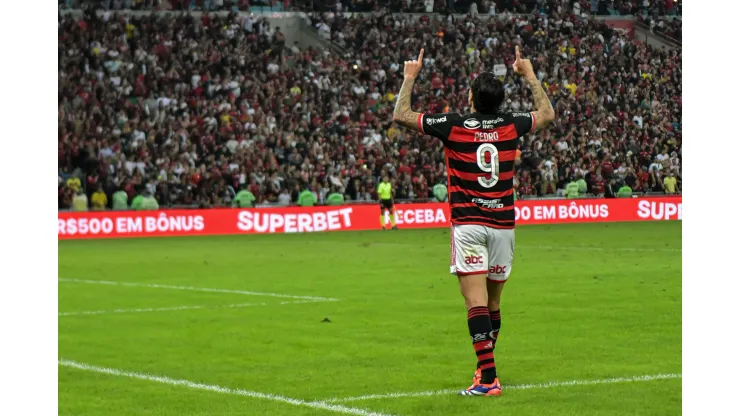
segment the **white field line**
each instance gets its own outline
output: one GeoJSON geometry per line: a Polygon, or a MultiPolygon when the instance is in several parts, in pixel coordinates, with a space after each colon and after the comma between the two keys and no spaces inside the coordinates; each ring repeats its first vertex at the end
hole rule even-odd
{"type": "MultiPolygon", "coordinates": [[[[559,381],[536,384],[510,385],[503,385],[504,391],[510,389],[541,389],[572,386],[583,386],[605,384],[622,383],[641,382],[657,380],[682,378],[681,374],[661,374],[616,378],[603,379],[597,380],[581,380],[559,381]]],[[[456,393],[460,390],[445,389],[447,390],[440,390],[417,392],[378,394],[341,398],[335,398],[324,400],[327,403],[339,403],[377,399],[383,399],[445,395],[456,393]]]]}
{"type": "Polygon", "coordinates": [[[321,297],[292,295],[271,293],[224,289],[181,286],[156,284],[141,283],[95,280],[73,279],[59,278],[59,282],[85,283],[89,284],[110,285],[116,285],[134,287],[141,287],[192,291],[239,294],[244,295],[262,296],[282,298],[310,300],[315,301],[336,301],[339,299],[321,297]]]}
{"type": "Polygon", "coordinates": [[[324,300],[320,299],[316,299],[318,300],[309,300],[289,301],[282,301],[277,304],[283,305],[290,304],[305,304],[312,303],[329,302],[333,302],[340,301],[337,299],[328,299],[324,300]]]}
{"type": "Polygon", "coordinates": [[[266,306],[266,303],[247,303],[243,304],[222,305],[202,306],[197,305],[191,306],[163,307],[165,308],[141,308],[125,309],[103,310],[80,311],[72,312],[59,312],[58,316],[100,315],[111,314],[134,313],[154,312],[173,311],[196,309],[217,308],[233,308],[255,306],[266,306]]]}
{"type": "Polygon", "coordinates": [[[64,359],[59,359],[57,363],[61,366],[74,368],[85,371],[107,374],[115,376],[132,378],[170,385],[187,387],[193,389],[208,391],[224,394],[248,397],[284,403],[296,406],[318,409],[345,414],[364,416],[391,416],[391,415],[369,411],[367,410],[322,402],[306,401],[278,395],[212,385],[204,384],[186,380],[174,379],[168,377],[151,375],[143,373],[131,372],[111,368],[101,367],[64,359]]]}
{"type": "MultiPolygon", "coordinates": [[[[80,311],[68,312],[59,312],[58,316],[62,317],[67,316],[101,315],[114,314],[139,313],[174,311],[200,309],[238,308],[257,306],[268,306],[271,304],[265,303],[242,303],[240,304],[216,305],[203,305],[183,306],[156,308],[137,308],[125,309],[103,310],[80,311]]],[[[326,302],[321,300],[307,300],[303,301],[284,301],[277,303],[281,305],[292,304],[300,304],[326,302]]]]}

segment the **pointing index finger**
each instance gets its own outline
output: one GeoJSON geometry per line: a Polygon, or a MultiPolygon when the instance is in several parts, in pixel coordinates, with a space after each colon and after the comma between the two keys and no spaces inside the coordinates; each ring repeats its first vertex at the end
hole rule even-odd
{"type": "Polygon", "coordinates": [[[519,46],[517,45],[515,48],[516,60],[520,60],[521,59],[520,50],[519,46]]]}
{"type": "Polygon", "coordinates": [[[424,51],[424,49],[422,48],[418,57],[418,62],[421,63],[422,63],[424,51]]]}

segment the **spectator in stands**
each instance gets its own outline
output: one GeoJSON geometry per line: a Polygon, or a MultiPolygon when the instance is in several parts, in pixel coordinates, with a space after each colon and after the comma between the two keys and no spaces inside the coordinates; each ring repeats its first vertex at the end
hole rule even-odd
{"type": "Polygon", "coordinates": [[[311,189],[310,185],[306,184],[304,190],[300,192],[297,203],[301,206],[306,207],[314,206],[317,202],[317,198],[315,194],[311,189]]]}
{"type": "Polygon", "coordinates": [[[485,1],[484,4],[484,9],[487,9],[488,14],[492,17],[496,15],[496,5],[495,1],[485,1]]]}
{"type": "Polygon", "coordinates": [[[429,13],[433,12],[434,8],[434,0],[424,0],[425,8],[425,12],[429,13]]]}
{"type": "Polygon", "coordinates": [[[641,192],[649,192],[649,173],[645,166],[640,166],[637,175],[637,186],[635,189],[641,192]]]}
{"type": "Polygon", "coordinates": [[[444,202],[447,200],[448,196],[447,188],[443,181],[442,180],[433,186],[433,194],[436,202],[444,202]]]}
{"type": "Polygon", "coordinates": [[[280,206],[286,206],[290,205],[291,201],[291,197],[289,192],[287,188],[283,188],[280,192],[277,199],[277,205],[280,206]]]}
{"type": "Polygon", "coordinates": [[[555,193],[556,189],[555,182],[554,182],[557,169],[557,159],[552,159],[552,157],[548,155],[543,162],[539,165],[541,178],[540,195],[544,195],[548,194],[555,193]]]}
{"type": "Polygon", "coordinates": [[[622,198],[628,198],[632,197],[632,189],[626,184],[622,184],[622,186],[618,189],[617,193],[617,197],[622,198]]]}
{"type": "Polygon", "coordinates": [[[675,175],[680,176],[681,162],[676,151],[673,151],[670,158],[669,163],[669,167],[671,172],[675,175]]]}
{"type": "Polygon", "coordinates": [[[638,189],[638,178],[632,167],[628,167],[626,173],[624,176],[624,181],[631,189],[636,190],[638,189]]]}
{"type": "Polygon", "coordinates": [[[130,208],[133,210],[141,210],[144,198],[141,186],[138,186],[139,190],[139,192],[133,197],[130,208]]]}
{"type": "Polygon", "coordinates": [[[605,198],[615,198],[617,190],[616,179],[612,177],[609,181],[605,188],[604,194],[605,198]]]}
{"type": "Polygon", "coordinates": [[[83,189],[78,189],[74,196],[72,200],[72,210],[80,212],[88,210],[88,198],[83,189]]]}
{"type": "Polygon", "coordinates": [[[344,195],[339,192],[337,186],[333,186],[331,192],[326,196],[327,205],[331,205],[336,206],[344,204],[344,195]]]}
{"type": "Polygon", "coordinates": [[[648,192],[662,193],[664,185],[663,184],[663,178],[657,166],[653,166],[650,171],[650,175],[648,179],[648,192]]]}
{"type": "Polygon", "coordinates": [[[585,179],[584,178],[582,172],[577,175],[576,185],[577,183],[579,196],[584,197],[588,191],[588,185],[585,179]]]}
{"type": "Polygon", "coordinates": [[[580,196],[579,185],[577,181],[573,180],[566,185],[565,192],[565,197],[569,199],[573,199],[581,197],[580,196]]]}
{"type": "Polygon", "coordinates": [[[128,209],[128,195],[122,188],[116,187],[117,191],[113,193],[112,198],[112,210],[124,210],[128,209]]]}
{"type": "Polygon", "coordinates": [[[142,198],[140,208],[142,210],[159,210],[159,205],[157,201],[152,193],[149,189],[145,189],[142,194],[142,198]]]}
{"type": "Polygon", "coordinates": [[[76,172],[66,180],[66,185],[73,193],[77,193],[81,188],[82,184],[80,178],[77,176],[81,173],[77,172],[76,172]]]}
{"type": "Polygon", "coordinates": [[[247,189],[243,188],[237,193],[235,197],[232,201],[232,207],[238,207],[245,208],[250,207],[248,208],[254,207],[254,203],[256,199],[253,193],[247,189]]]}
{"type": "Polygon", "coordinates": [[[663,180],[663,186],[666,194],[676,194],[678,189],[677,186],[677,181],[675,177],[673,172],[669,169],[666,176],[663,180]]]}
{"type": "Polygon", "coordinates": [[[601,172],[601,167],[597,167],[594,174],[588,174],[589,179],[587,183],[589,191],[592,195],[597,196],[602,195],[605,191],[605,180],[601,172]]]}
{"type": "Polygon", "coordinates": [[[98,185],[96,190],[93,194],[91,200],[93,210],[98,210],[98,211],[106,209],[108,201],[107,196],[103,189],[102,185],[98,185]]]}

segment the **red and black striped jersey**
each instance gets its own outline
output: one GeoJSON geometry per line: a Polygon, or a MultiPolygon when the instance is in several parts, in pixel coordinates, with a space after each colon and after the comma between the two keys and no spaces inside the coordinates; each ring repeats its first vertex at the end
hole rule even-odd
{"type": "Polygon", "coordinates": [[[513,185],[514,167],[519,138],[534,129],[535,121],[533,113],[509,113],[490,115],[475,113],[464,115],[456,113],[422,114],[417,121],[422,132],[441,139],[444,143],[448,177],[448,188],[452,224],[475,224],[498,228],[513,228],[515,224],[513,185]]]}

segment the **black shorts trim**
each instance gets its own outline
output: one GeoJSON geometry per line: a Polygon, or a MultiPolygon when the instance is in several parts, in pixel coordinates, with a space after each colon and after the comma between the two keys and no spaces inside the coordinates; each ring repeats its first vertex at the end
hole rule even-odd
{"type": "Polygon", "coordinates": [[[383,210],[391,210],[392,212],[393,206],[393,200],[391,199],[387,199],[389,200],[380,200],[380,205],[381,213],[385,211],[383,210]]]}

